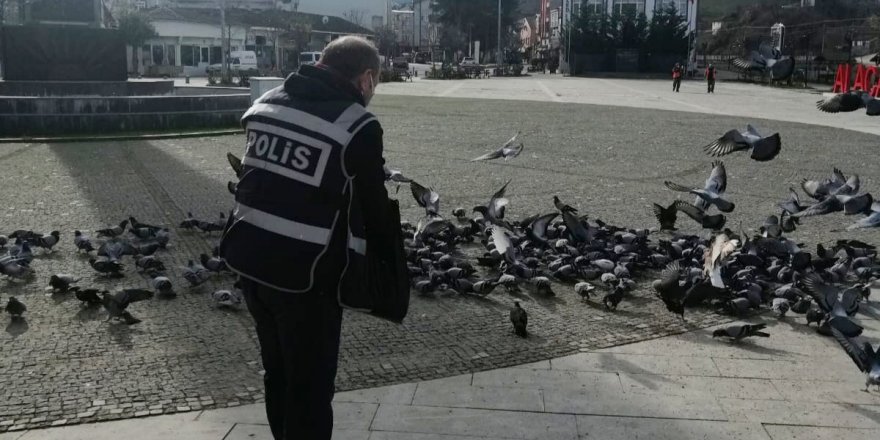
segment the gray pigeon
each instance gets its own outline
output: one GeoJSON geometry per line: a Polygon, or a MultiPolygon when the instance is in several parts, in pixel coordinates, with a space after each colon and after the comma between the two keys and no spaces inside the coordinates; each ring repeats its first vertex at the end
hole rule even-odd
{"type": "Polygon", "coordinates": [[[127,310],[128,306],[133,303],[153,298],[153,292],[142,289],[125,289],[114,295],[107,293],[103,293],[102,298],[102,304],[109,315],[107,320],[114,319],[121,319],[128,325],[133,325],[142,321],[132,316],[127,310]]]}
{"type": "Polygon", "coordinates": [[[745,324],[747,325],[734,325],[722,329],[718,329],[713,332],[713,338],[718,337],[725,337],[735,341],[738,341],[750,337],[770,337],[768,333],[761,331],[765,329],[766,324],[759,324],[751,325],[745,324]]]}
{"type": "Polygon", "coordinates": [[[64,293],[71,289],[71,286],[76,283],[82,279],[72,275],[66,274],[55,274],[50,277],[50,282],[49,284],[53,291],[54,292],[64,293]]]}
{"type": "Polygon", "coordinates": [[[527,329],[528,319],[528,313],[521,307],[519,301],[514,301],[514,308],[510,312],[510,320],[514,327],[515,334],[525,339],[528,335],[527,329]]]}
{"type": "Polygon", "coordinates": [[[83,251],[90,252],[94,250],[94,248],[91,243],[90,238],[77,229],[74,233],[74,242],[77,252],[83,251]]]}
{"type": "Polygon", "coordinates": [[[866,388],[864,391],[868,391],[870,386],[874,385],[880,388],[880,346],[876,352],[871,343],[865,342],[861,348],[855,341],[848,338],[837,329],[832,329],[831,333],[862,372],[866,374],[866,388]]]}
{"type": "Polygon", "coordinates": [[[851,91],[846,93],[834,94],[816,102],[816,107],[823,112],[830,113],[853,112],[865,107],[867,116],[876,116],[880,115],[880,101],[872,97],[869,93],[862,91],[851,91]]]}
{"type": "Polygon", "coordinates": [[[524,146],[522,142],[516,145],[517,140],[521,132],[517,132],[513,137],[498,149],[496,150],[473,159],[470,161],[484,161],[502,158],[506,160],[519,156],[523,150],[524,146]]]}
{"type": "Polygon", "coordinates": [[[704,151],[712,156],[718,157],[723,156],[739,151],[744,151],[751,150],[751,158],[756,161],[769,161],[775,158],[781,150],[781,139],[778,133],[766,137],[762,135],[751,125],[747,125],[746,129],[742,131],[734,129],[727,132],[722,137],[710,144],[704,147],[704,151]]]}
{"type": "Polygon", "coordinates": [[[237,282],[232,290],[219,290],[215,291],[210,295],[215,306],[219,308],[239,308],[243,301],[243,296],[241,291],[238,287],[238,283],[237,282]]]}
{"type": "Polygon", "coordinates": [[[5,307],[5,311],[14,319],[22,318],[23,313],[28,309],[25,305],[14,297],[10,297],[5,307]]]}
{"type": "Polygon", "coordinates": [[[708,210],[711,205],[715,206],[722,212],[728,213],[734,210],[735,204],[724,199],[723,196],[726,190],[727,178],[726,169],[722,161],[717,161],[712,163],[713,169],[703,188],[693,188],[680,185],[670,181],[664,181],[665,186],[673,191],[690,193],[697,196],[694,205],[704,211],[708,210]]]}

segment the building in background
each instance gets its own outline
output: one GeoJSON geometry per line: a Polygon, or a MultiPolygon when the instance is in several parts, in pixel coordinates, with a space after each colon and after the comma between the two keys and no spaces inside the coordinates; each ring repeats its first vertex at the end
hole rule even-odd
{"type": "Polygon", "coordinates": [[[402,52],[412,52],[417,45],[415,38],[416,31],[415,24],[415,12],[410,9],[403,9],[401,10],[392,10],[390,25],[397,37],[397,42],[402,52]]]}

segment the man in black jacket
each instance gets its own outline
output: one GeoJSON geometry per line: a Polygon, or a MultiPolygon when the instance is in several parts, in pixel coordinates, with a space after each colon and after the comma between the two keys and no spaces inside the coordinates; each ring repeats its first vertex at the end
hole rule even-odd
{"type": "Polygon", "coordinates": [[[270,91],[255,102],[242,119],[248,135],[243,172],[236,191],[236,207],[222,241],[220,249],[230,268],[239,274],[248,308],[255,320],[265,374],[267,417],[275,439],[330,439],[333,422],[331,403],[334,393],[342,316],[341,293],[356,295],[362,290],[367,241],[372,248],[371,255],[384,253],[384,210],[373,207],[387,206],[381,125],[365,108],[374,95],[379,79],[380,61],[377,49],[365,39],[345,36],[328,44],[317,66],[304,66],[287,78],[283,86],[270,91]]]}

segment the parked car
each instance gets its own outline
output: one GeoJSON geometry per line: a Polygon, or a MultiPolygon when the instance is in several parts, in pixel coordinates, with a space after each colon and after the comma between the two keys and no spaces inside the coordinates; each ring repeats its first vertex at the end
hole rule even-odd
{"type": "MultiPolygon", "coordinates": [[[[228,57],[231,72],[235,75],[253,76],[258,74],[259,72],[256,53],[253,51],[232,51],[228,57]]],[[[222,70],[222,65],[219,63],[207,66],[207,73],[219,74],[222,70]]]]}
{"type": "Polygon", "coordinates": [[[299,57],[299,61],[300,65],[314,65],[318,63],[320,59],[321,52],[302,52],[299,57]]]}
{"type": "Polygon", "coordinates": [[[475,67],[479,66],[479,62],[478,64],[474,57],[463,57],[460,63],[460,66],[465,67],[475,67]]]}
{"type": "Polygon", "coordinates": [[[418,64],[425,64],[429,63],[430,59],[430,53],[424,52],[420,52],[415,55],[415,57],[414,62],[418,64]]]}
{"type": "Polygon", "coordinates": [[[409,63],[406,57],[400,56],[402,57],[394,57],[392,61],[392,65],[393,69],[398,70],[408,70],[409,68],[409,63]]]}

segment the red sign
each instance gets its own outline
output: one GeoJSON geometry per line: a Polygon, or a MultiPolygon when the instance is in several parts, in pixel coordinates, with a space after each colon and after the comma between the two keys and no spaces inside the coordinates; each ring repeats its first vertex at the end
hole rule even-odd
{"type": "Polygon", "coordinates": [[[850,91],[861,91],[868,92],[874,98],[880,97],[880,70],[874,66],[865,66],[858,63],[855,76],[851,86],[849,81],[852,77],[852,65],[846,64],[840,64],[838,67],[832,92],[835,93],[846,93],[850,91]]]}

